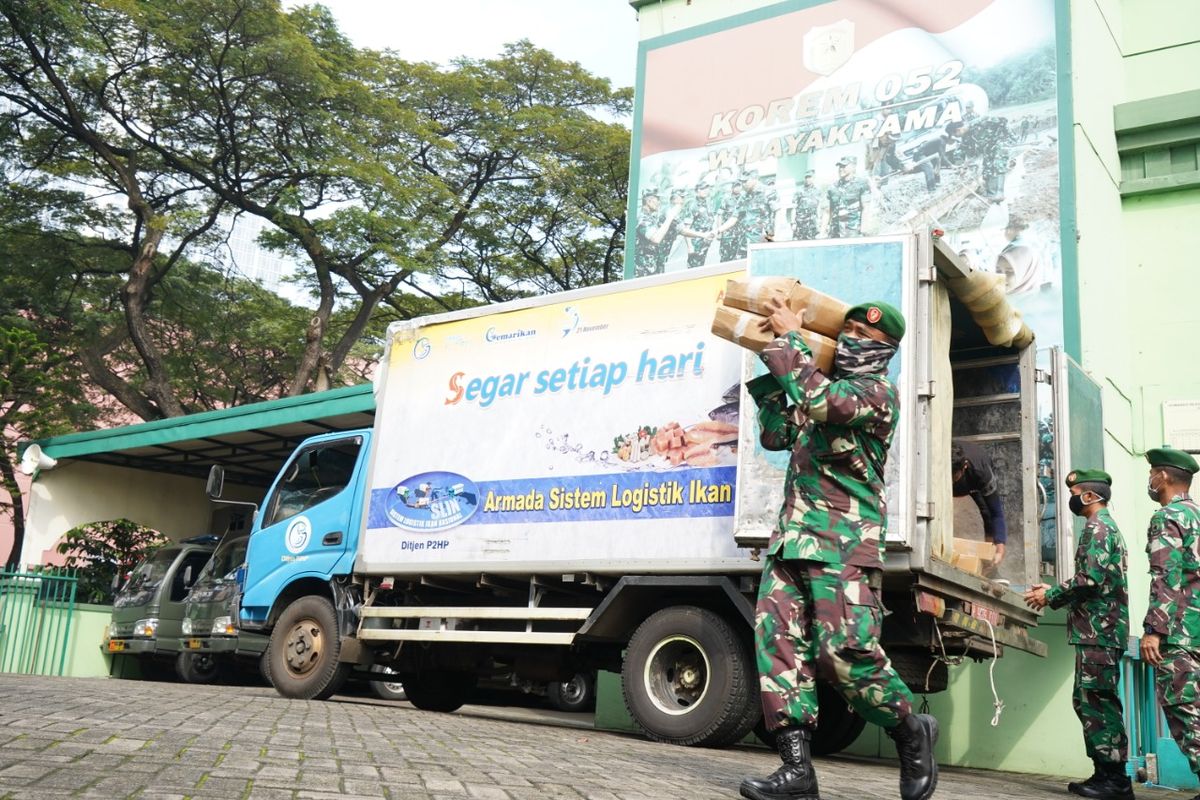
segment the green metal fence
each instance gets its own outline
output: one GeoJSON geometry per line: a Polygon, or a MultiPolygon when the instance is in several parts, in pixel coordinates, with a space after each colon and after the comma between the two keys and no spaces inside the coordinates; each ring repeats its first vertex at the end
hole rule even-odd
{"type": "Polygon", "coordinates": [[[45,675],[62,675],[67,659],[75,602],[77,579],[73,571],[53,568],[25,572],[0,571],[0,672],[45,675]]]}

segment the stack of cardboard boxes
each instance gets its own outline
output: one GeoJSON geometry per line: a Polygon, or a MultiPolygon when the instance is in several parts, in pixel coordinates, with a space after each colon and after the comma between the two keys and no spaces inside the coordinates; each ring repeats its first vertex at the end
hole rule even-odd
{"type": "Polygon", "coordinates": [[[761,277],[728,281],[722,300],[715,313],[711,332],[718,336],[758,353],[777,337],[768,324],[768,318],[773,311],[772,301],[777,301],[799,316],[803,327],[799,334],[812,351],[814,360],[821,371],[830,375],[836,350],[836,338],[840,333],[849,305],[804,285],[792,278],[774,277],[761,277]]]}

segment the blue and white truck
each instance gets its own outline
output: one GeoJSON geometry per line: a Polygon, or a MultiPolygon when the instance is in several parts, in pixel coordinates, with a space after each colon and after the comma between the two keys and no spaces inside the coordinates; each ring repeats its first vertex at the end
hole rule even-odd
{"type": "MultiPolygon", "coordinates": [[[[772,244],[751,248],[749,260],[392,324],[375,384],[377,407],[375,428],[331,433],[304,441],[284,463],[255,516],[239,598],[241,628],[270,634],[270,673],[277,691],[291,698],[327,698],[353,670],[390,668],[418,708],[452,712],[480,677],[504,669],[525,680],[547,682],[598,669],[622,673],[626,703],[635,721],[655,740],[709,747],[739,741],[760,721],[752,643],[753,612],[760,567],[754,548],[765,543],[782,486],[782,463],[758,447],[755,414],[740,384],[760,366],[750,354],[710,334],[713,311],[729,278],[751,275],[788,275],[849,303],[883,298],[903,309],[910,327],[893,370],[902,392],[902,416],[889,464],[890,527],[881,589],[888,609],[883,643],[903,676],[919,692],[945,689],[947,663],[959,657],[993,658],[1012,648],[1041,656],[1045,647],[1026,633],[1036,622],[1017,592],[1054,568],[1043,548],[1043,529],[1056,527],[1044,495],[1046,458],[1039,454],[1039,420],[1050,414],[1064,382],[1037,368],[1028,336],[1014,346],[993,346],[946,286],[970,273],[935,237],[908,235],[850,241],[772,244]],[[949,464],[951,436],[971,438],[989,449],[998,468],[1009,519],[1009,554],[996,581],[953,567],[954,515],[949,464]]],[[[852,742],[863,723],[832,696],[824,704],[816,749],[830,753],[852,742]]],[[[210,476],[209,495],[219,499],[224,474],[218,465],[210,476]]],[[[1070,524],[1063,518],[1058,542],[1069,547],[1070,524]]]]}

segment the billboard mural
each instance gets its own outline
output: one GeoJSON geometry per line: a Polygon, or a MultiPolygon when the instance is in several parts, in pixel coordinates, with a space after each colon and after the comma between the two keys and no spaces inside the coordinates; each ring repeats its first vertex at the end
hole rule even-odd
{"type": "Polygon", "coordinates": [[[964,0],[933,4],[922,0],[837,0],[816,4],[796,0],[642,44],[631,185],[626,277],[668,272],[746,257],[748,245],[757,242],[859,237],[937,228],[972,267],[1004,274],[1010,298],[1046,345],[1063,341],[1055,14],[1053,0],[964,0]]]}

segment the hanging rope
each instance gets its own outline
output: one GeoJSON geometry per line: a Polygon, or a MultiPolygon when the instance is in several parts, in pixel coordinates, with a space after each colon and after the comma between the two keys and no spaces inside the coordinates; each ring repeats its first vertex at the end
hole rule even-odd
{"type": "Polygon", "coordinates": [[[988,626],[993,648],[993,658],[989,665],[989,679],[994,701],[994,714],[991,721],[991,726],[996,728],[999,724],[1001,716],[1004,709],[1004,702],[999,698],[996,687],[994,676],[994,668],[999,657],[998,648],[993,627],[991,622],[985,619],[984,621],[988,626]]]}

